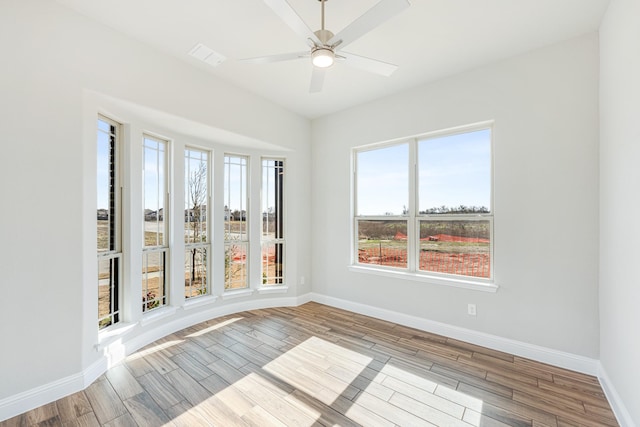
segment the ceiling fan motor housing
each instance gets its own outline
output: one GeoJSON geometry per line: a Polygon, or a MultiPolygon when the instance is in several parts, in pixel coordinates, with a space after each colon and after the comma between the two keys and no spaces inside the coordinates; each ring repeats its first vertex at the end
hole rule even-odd
{"type": "Polygon", "coordinates": [[[321,29],[314,32],[314,33],[322,43],[323,45],[327,46],[328,41],[335,36],[334,35],[331,31],[325,29],[321,29]]]}

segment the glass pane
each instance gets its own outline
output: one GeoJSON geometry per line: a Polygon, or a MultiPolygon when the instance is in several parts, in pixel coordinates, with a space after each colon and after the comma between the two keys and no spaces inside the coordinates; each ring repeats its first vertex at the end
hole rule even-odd
{"type": "Polygon", "coordinates": [[[165,284],[165,251],[152,251],[143,254],[142,310],[146,311],[166,305],[165,284]]]}
{"type": "Polygon", "coordinates": [[[203,151],[191,149],[185,150],[185,209],[184,213],[185,221],[185,244],[207,242],[207,204],[209,192],[208,189],[209,176],[208,171],[208,153],[203,151]]]}
{"type": "Polygon", "coordinates": [[[112,131],[112,125],[108,122],[104,120],[98,119],[98,130],[104,132],[108,133],[112,131]]]}
{"type": "Polygon", "coordinates": [[[284,170],[284,162],[279,160],[263,160],[262,177],[262,195],[261,199],[262,205],[262,233],[263,239],[280,239],[284,237],[283,228],[283,192],[284,170]]]}
{"type": "Polygon", "coordinates": [[[225,240],[239,240],[243,241],[248,239],[247,228],[247,160],[243,157],[239,157],[225,156],[225,171],[224,196],[225,204],[224,208],[225,232],[225,240]]]}
{"type": "Polygon", "coordinates": [[[118,293],[119,271],[119,258],[103,258],[98,261],[98,283],[99,305],[98,319],[99,323],[99,329],[101,329],[118,322],[119,311],[118,310],[118,293]]]}
{"type": "Polygon", "coordinates": [[[284,249],[284,243],[264,243],[262,247],[262,285],[270,285],[283,284],[283,271],[284,249]]]}
{"type": "Polygon", "coordinates": [[[164,225],[165,213],[166,175],[166,143],[146,137],[144,139],[144,150],[143,169],[144,184],[143,188],[144,194],[144,247],[161,246],[165,246],[164,225]]]}
{"type": "Polygon", "coordinates": [[[185,250],[185,297],[188,298],[195,297],[207,294],[207,247],[192,247],[185,250]]]}
{"type": "Polygon", "coordinates": [[[409,164],[408,160],[409,152],[409,144],[400,144],[393,146],[357,153],[357,215],[402,215],[407,213],[408,205],[409,181],[409,164]]]}
{"type": "Polygon", "coordinates": [[[225,244],[225,290],[248,288],[247,277],[247,243],[237,243],[225,244]]]}
{"type": "Polygon", "coordinates": [[[489,128],[477,131],[422,140],[418,144],[419,204],[419,212],[423,214],[490,212],[491,187],[491,132],[489,128]]]}
{"type": "Polygon", "coordinates": [[[486,278],[490,278],[490,239],[491,233],[489,220],[472,221],[468,220],[451,221],[429,220],[422,220],[420,224],[420,246],[419,269],[425,271],[486,278]]]}
{"type": "Polygon", "coordinates": [[[400,220],[388,221],[361,220],[357,222],[358,230],[358,263],[365,264],[372,264],[392,267],[407,268],[407,221],[400,220]]]}

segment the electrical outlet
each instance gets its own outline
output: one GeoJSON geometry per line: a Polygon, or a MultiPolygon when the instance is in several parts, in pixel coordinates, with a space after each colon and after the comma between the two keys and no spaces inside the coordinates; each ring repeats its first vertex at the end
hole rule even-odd
{"type": "Polygon", "coordinates": [[[474,304],[468,304],[468,315],[472,316],[476,316],[477,313],[476,309],[476,305],[474,304]]]}

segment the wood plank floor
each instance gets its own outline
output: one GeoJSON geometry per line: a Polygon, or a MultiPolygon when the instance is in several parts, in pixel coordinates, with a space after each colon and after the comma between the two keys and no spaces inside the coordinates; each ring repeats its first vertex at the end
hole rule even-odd
{"type": "Polygon", "coordinates": [[[145,347],[111,369],[85,390],[1,423],[0,427],[27,426],[298,426],[458,426],[462,427],[527,426],[614,426],[618,425],[597,379],[592,377],[380,320],[314,303],[309,303],[299,307],[257,310],[214,319],[168,336],[145,347]]]}

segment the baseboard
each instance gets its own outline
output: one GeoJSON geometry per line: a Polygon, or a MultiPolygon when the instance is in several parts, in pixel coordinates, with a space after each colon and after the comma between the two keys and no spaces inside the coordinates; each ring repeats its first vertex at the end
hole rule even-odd
{"type": "Polygon", "coordinates": [[[474,344],[563,368],[595,376],[598,376],[598,360],[514,340],[434,321],[428,319],[341,299],[312,292],[311,299],[316,302],[366,315],[406,326],[449,337],[474,344]]]}
{"type": "Polygon", "coordinates": [[[219,306],[214,306],[210,309],[164,322],[160,322],[156,327],[150,328],[148,332],[139,335],[127,341],[116,340],[113,344],[106,346],[100,358],[82,371],[72,375],[0,400],[0,422],[85,389],[110,367],[117,363],[125,356],[150,343],[167,335],[210,319],[230,314],[251,310],[276,307],[297,306],[311,301],[310,293],[296,297],[288,297],[257,299],[235,302],[219,306]]]}
{"type": "Polygon", "coordinates": [[[621,427],[636,427],[636,425],[617,391],[613,385],[610,378],[601,363],[599,363],[599,373],[598,375],[602,388],[621,427]]]}
{"type": "Polygon", "coordinates": [[[84,373],[78,373],[32,389],[4,399],[0,401],[0,421],[5,420],[63,397],[77,392],[85,388],[84,377],[84,373]]]}
{"type": "Polygon", "coordinates": [[[312,301],[320,303],[456,339],[556,366],[599,377],[605,392],[622,427],[636,427],[605,371],[597,360],[467,329],[389,310],[324,295],[315,293],[310,293],[300,296],[240,301],[215,307],[163,323],[123,343],[118,342],[117,349],[106,349],[105,354],[98,360],[81,372],[10,397],[0,400],[0,422],[84,389],[121,358],[154,341],[172,333],[210,319],[222,316],[250,310],[288,306],[296,306],[312,301]]]}

